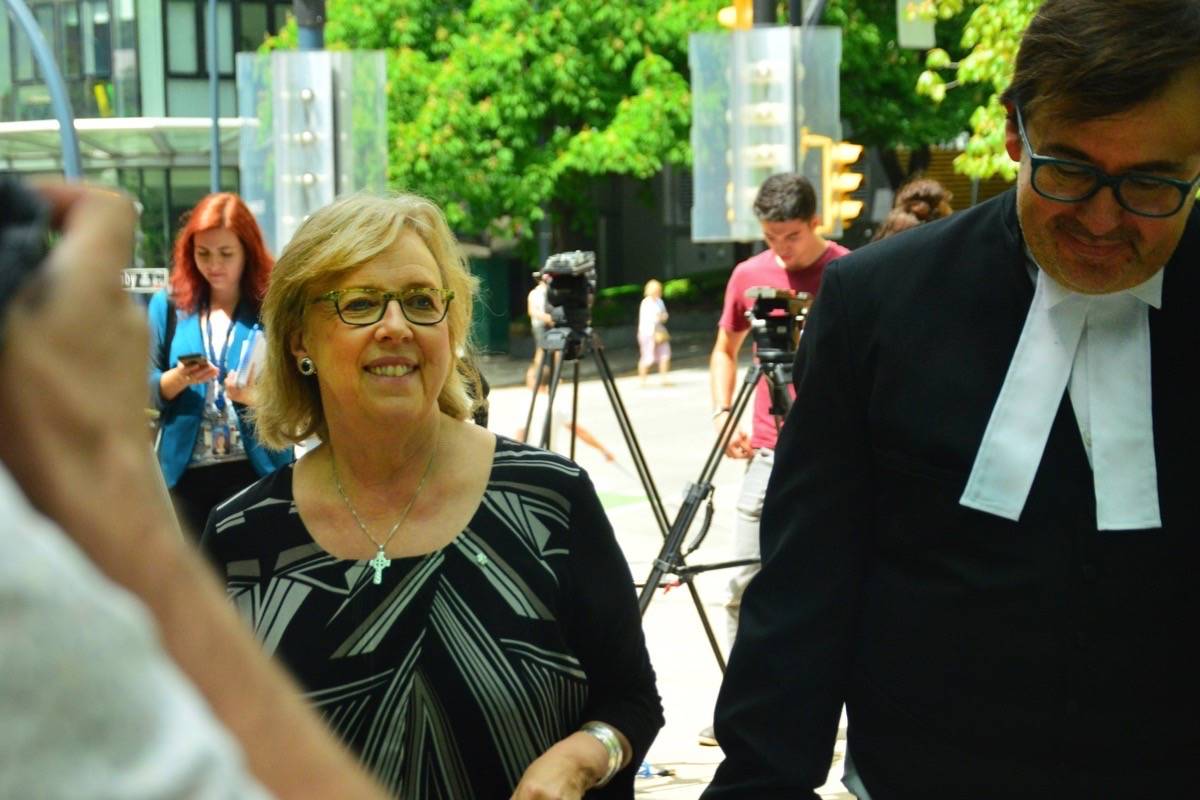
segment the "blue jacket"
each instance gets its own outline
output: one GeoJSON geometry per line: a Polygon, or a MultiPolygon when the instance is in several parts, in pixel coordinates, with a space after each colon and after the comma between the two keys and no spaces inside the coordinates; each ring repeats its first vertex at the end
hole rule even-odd
{"type": "MultiPolygon", "coordinates": [[[[166,333],[167,314],[169,299],[165,290],[153,295],[149,304],[150,350],[149,396],[150,406],[160,411],[160,437],[157,450],[159,461],[167,487],[174,487],[189,464],[200,428],[205,402],[206,385],[191,385],[169,402],[162,398],[159,387],[162,373],[176,364],[180,355],[205,352],[198,313],[178,312],[174,334],[167,350],[167,359],[163,359],[163,339],[166,333]]],[[[291,448],[280,451],[267,449],[259,443],[243,406],[235,403],[239,429],[248,459],[261,477],[294,460],[291,448]]],[[[229,349],[232,358],[240,352],[247,337],[258,321],[254,312],[245,304],[240,304],[235,312],[234,327],[229,349]]]]}

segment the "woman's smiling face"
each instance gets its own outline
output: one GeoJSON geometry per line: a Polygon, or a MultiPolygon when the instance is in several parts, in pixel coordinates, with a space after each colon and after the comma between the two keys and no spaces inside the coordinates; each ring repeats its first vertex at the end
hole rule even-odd
{"type": "MultiPolygon", "coordinates": [[[[342,322],[331,299],[314,304],[307,313],[304,328],[292,349],[297,358],[307,355],[314,361],[325,417],[332,431],[357,419],[392,422],[398,420],[421,421],[438,412],[438,399],[453,363],[447,320],[431,325],[416,325],[406,320],[398,301],[388,301],[380,321],[359,327],[342,322]]],[[[388,293],[413,288],[443,289],[442,274],[434,257],[419,235],[406,228],[391,246],[325,289],[369,288],[388,293]]]]}

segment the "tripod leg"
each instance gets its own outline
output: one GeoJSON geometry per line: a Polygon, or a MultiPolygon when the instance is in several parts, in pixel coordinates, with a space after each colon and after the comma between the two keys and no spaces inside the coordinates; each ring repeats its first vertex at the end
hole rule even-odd
{"type": "Polygon", "coordinates": [[[669,526],[666,512],[629,419],[628,414],[618,392],[613,375],[603,351],[603,345],[593,337],[591,350],[594,360],[623,436],[626,442],[635,466],[646,493],[662,535],[666,537],[669,526]]]}
{"type": "MultiPolygon", "coordinates": [[[[689,484],[684,501],[667,535],[659,555],[639,594],[639,609],[644,616],[664,574],[668,572],[676,573],[685,566],[682,550],[684,539],[702,502],[713,490],[711,480],[745,409],[762,374],[761,366],[755,365],[749,369],[724,425],[696,483],[689,484]]],[[[721,670],[725,671],[726,662],[693,581],[693,576],[690,572],[681,579],[687,585],[702,626],[721,670]]]]}
{"type": "Polygon", "coordinates": [[[712,628],[700,597],[693,581],[689,578],[686,582],[702,626],[718,664],[719,668],[723,674],[726,670],[726,660],[712,628]]]}
{"type": "Polygon", "coordinates": [[[562,357],[559,353],[553,360],[553,367],[548,388],[547,405],[541,440],[538,446],[549,451],[551,442],[553,419],[553,410],[557,389],[560,383],[562,368],[562,357]]]}
{"type": "Polygon", "coordinates": [[[576,461],[576,442],[577,438],[576,423],[578,415],[579,384],[580,365],[578,359],[573,362],[573,380],[572,403],[570,430],[570,453],[569,457],[572,461],[576,461]]]}
{"type": "Polygon", "coordinates": [[[728,444],[761,374],[760,368],[754,365],[747,374],[719,436],[704,465],[697,481],[688,485],[684,500],[669,530],[663,545],[639,597],[639,606],[644,614],[663,576],[669,572],[674,573],[685,565],[681,553],[684,540],[701,505],[713,490],[711,481],[728,444]]]}
{"type": "Polygon", "coordinates": [[[550,351],[542,349],[538,359],[535,382],[532,388],[530,402],[523,431],[521,438],[522,443],[527,441],[532,422],[534,411],[539,390],[542,384],[545,370],[550,351]]]}

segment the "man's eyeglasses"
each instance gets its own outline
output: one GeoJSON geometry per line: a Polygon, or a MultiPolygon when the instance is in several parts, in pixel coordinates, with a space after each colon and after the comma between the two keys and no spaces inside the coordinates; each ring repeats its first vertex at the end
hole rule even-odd
{"type": "Polygon", "coordinates": [[[1200,182],[1200,174],[1190,182],[1137,172],[1127,172],[1113,176],[1087,163],[1039,155],[1031,147],[1025,130],[1021,110],[1017,109],[1016,114],[1019,133],[1031,163],[1031,185],[1040,196],[1059,202],[1072,203],[1086,201],[1106,186],[1111,188],[1119,205],[1133,214],[1155,218],[1169,217],[1177,213],[1200,182]]]}
{"type": "Polygon", "coordinates": [[[426,326],[438,324],[446,317],[450,301],[455,297],[454,291],[422,287],[415,287],[393,292],[387,292],[369,288],[352,288],[330,291],[316,298],[311,302],[331,301],[343,323],[354,326],[363,326],[375,324],[383,318],[387,305],[393,300],[397,301],[404,317],[412,324],[426,326]]]}

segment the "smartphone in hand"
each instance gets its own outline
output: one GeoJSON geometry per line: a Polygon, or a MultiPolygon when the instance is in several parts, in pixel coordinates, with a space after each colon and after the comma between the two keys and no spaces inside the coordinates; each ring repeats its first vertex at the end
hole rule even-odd
{"type": "Polygon", "coordinates": [[[202,353],[192,353],[179,356],[179,361],[185,366],[191,368],[207,364],[207,357],[202,353]]]}

